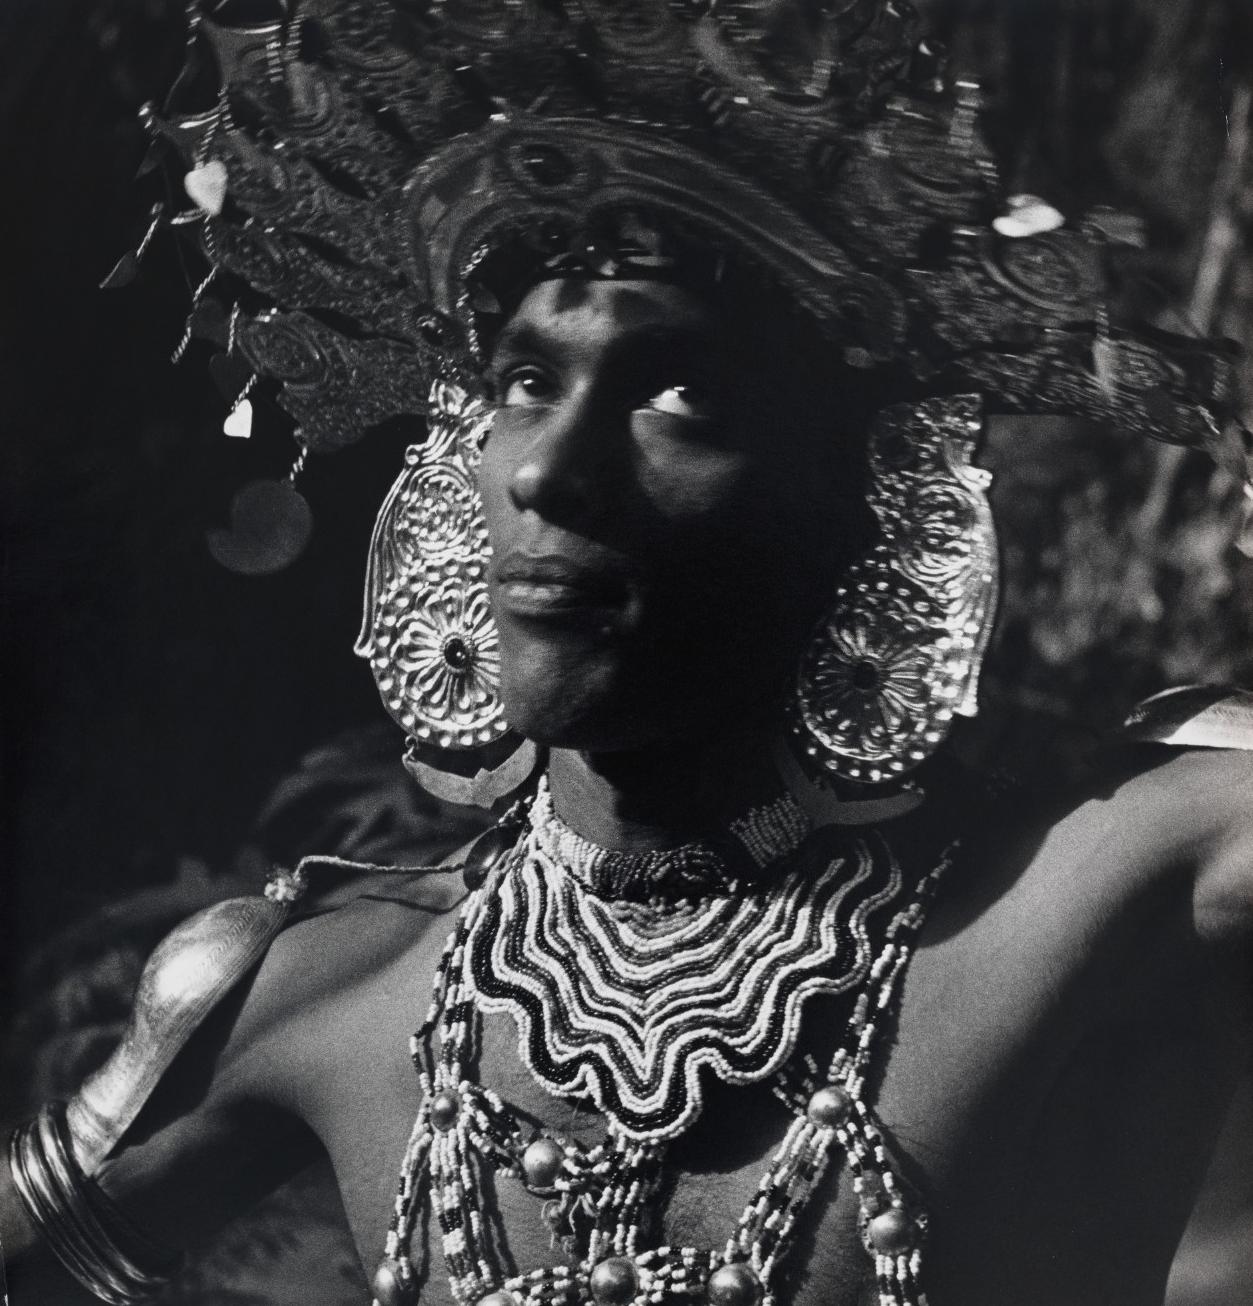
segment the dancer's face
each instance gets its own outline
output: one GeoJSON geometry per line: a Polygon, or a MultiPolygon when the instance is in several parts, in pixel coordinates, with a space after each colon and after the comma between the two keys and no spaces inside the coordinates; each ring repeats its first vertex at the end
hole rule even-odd
{"type": "Polygon", "coordinates": [[[788,393],[797,380],[773,375],[755,333],[687,290],[662,281],[544,281],[529,293],[494,343],[491,374],[498,410],[483,452],[480,482],[492,550],[491,599],[501,638],[503,706],[513,727],[544,744],[611,750],[668,742],[727,723],[729,714],[762,715],[777,699],[829,576],[840,530],[827,494],[835,459],[816,457],[813,432],[796,429],[788,393]]]}

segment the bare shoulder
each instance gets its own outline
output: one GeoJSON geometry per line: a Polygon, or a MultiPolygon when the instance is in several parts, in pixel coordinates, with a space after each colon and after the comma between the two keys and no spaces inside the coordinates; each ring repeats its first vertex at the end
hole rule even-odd
{"type": "Polygon", "coordinates": [[[1194,910],[1198,932],[1215,941],[1253,942],[1253,751],[1216,750],[1207,754],[1193,751],[1180,760],[1179,792],[1171,799],[1182,830],[1194,840],[1196,876],[1194,910]]]}
{"type": "MultiPolygon", "coordinates": [[[[438,957],[448,920],[464,891],[459,873],[435,871],[344,882],[327,894],[314,893],[308,915],[291,923],[274,938],[257,964],[226,989],[213,994],[213,1007],[186,1014],[172,1061],[152,1032],[151,1012],[135,1011],[131,1059],[112,1076],[131,1097],[142,1095],[142,1106],[94,1177],[138,1225],[175,1247],[188,1235],[211,1230],[318,1154],[308,1107],[322,1085],[334,1084],[336,1066],[328,1058],[345,1040],[326,1038],[327,1031],[369,1027],[352,1019],[356,1002],[363,1017],[382,1007],[388,988],[376,979],[398,963],[426,966],[425,950],[438,957]]],[[[172,991],[180,982],[177,969],[162,972],[153,993],[172,991]]],[[[212,961],[211,939],[198,962],[212,961]]]]}
{"type": "Polygon", "coordinates": [[[348,994],[357,993],[404,959],[417,956],[419,966],[428,951],[436,955],[442,947],[465,892],[460,872],[444,868],[367,882],[343,902],[330,901],[294,922],[277,936],[257,971],[240,1006],[231,1041],[238,1045],[253,1044],[333,1006],[348,994]]]}
{"type": "Polygon", "coordinates": [[[422,969],[427,951],[437,956],[465,891],[461,875],[456,870],[433,870],[346,877],[331,885],[315,885],[297,917],[270,940],[262,955],[242,975],[217,975],[216,955],[226,950],[207,925],[195,954],[160,963],[161,947],[150,962],[131,1023],[137,1060],[146,1064],[172,1047],[159,1030],[152,996],[179,991],[183,972],[202,973],[204,994],[196,1010],[175,1011],[177,1058],[157,1084],[127,1065],[125,1078],[141,1080],[135,1092],[152,1093],[142,1121],[150,1126],[190,1112],[233,1115],[252,1104],[291,1105],[281,1087],[301,1072],[293,1053],[298,1030],[308,1043],[320,1039],[319,1022],[331,1019],[351,996],[371,992],[376,978],[401,961],[422,969]]]}
{"type": "Polygon", "coordinates": [[[1052,839],[1109,855],[1107,863],[1145,888],[1169,876],[1190,877],[1194,922],[1198,935],[1215,940],[1253,936],[1253,750],[1198,748],[1154,752],[1134,765],[1114,768],[1056,824],[1052,839]]]}

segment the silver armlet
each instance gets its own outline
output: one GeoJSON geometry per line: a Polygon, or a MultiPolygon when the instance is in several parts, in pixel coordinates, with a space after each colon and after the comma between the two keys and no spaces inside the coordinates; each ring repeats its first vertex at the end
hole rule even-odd
{"type": "Polygon", "coordinates": [[[148,1300],[167,1280],[177,1263],[132,1228],[91,1180],[125,1133],[177,1055],[215,1005],[259,962],[306,888],[298,867],[294,873],[277,873],[262,896],[228,900],[209,907],[178,926],[154,951],[142,974],[128,1027],[118,1047],[67,1105],[48,1106],[12,1135],[8,1153],[15,1187],[31,1221],[67,1270],[102,1301],[123,1306],[148,1300]]]}
{"type": "Polygon", "coordinates": [[[117,1048],[100,1069],[88,1077],[66,1109],[71,1151],[83,1174],[90,1178],[118,1143],[175,1058],[211,1010],[261,960],[305,887],[299,871],[293,875],[279,874],[268,884],[265,896],[231,899],[211,906],[182,923],[159,944],[143,970],[126,1032],[117,1048]]]}
{"type": "MultiPolygon", "coordinates": [[[[151,1264],[141,1265],[121,1244],[100,1217],[108,1209],[108,1199],[97,1191],[89,1199],[84,1178],[73,1156],[62,1106],[45,1106],[34,1119],[14,1132],[9,1143],[9,1160],[16,1190],[32,1222],[66,1270],[91,1293],[112,1306],[127,1306],[149,1300],[168,1280],[177,1266],[177,1260],[148,1248],[151,1264]]],[[[122,1224],[120,1214],[112,1223],[122,1224]]]]}

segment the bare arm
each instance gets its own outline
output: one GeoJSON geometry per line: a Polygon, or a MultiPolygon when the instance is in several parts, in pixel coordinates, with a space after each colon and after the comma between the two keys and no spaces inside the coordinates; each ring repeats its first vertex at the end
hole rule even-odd
{"type": "Polygon", "coordinates": [[[1217,754],[1206,770],[1195,798],[1196,806],[1205,816],[1209,834],[1198,873],[1194,904],[1197,928],[1202,937],[1221,944],[1253,945],[1253,751],[1217,754]]]}
{"type": "Polygon", "coordinates": [[[218,904],[181,925],[157,948],[142,974],[127,1032],[103,1068],[91,1075],[66,1107],[50,1107],[16,1132],[0,1174],[0,1221],[15,1306],[36,1299],[32,1276],[43,1277],[39,1252],[48,1249],[105,1300],[137,1301],[174,1262],[173,1252],[241,1211],[306,1161],[314,1148],[305,1130],[248,1071],[258,1063],[254,1047],[274,1021],[275,1003],[268,948],[287,915],[288,902],[259,897],[218,904]]]}
{"type": "Polygon", "coordinates": [[[1164,769],[1171,772],[1169,788],[1160,795],[1160,806],[1166,813],[1164,848],[1181,861],[1196,868],[1193,918],[1200,938],[1223,944],[1253,942],[1253,691],[1224,686],[1192,686],[1166,691],[1140,703],[1123,726],[1126,738],[1196,750],[1164,769]]]}
{"type": "Polygon", "coordinates": [[[120,1144],[93,1177],[100,1189],[140,1231],[161,1246],[181,1251],[244,1211],[320,1154],[316,1140],[296,1115],[273,1098],[283,1067],[275,1063],[278,1050],[268,1039],[269,1021],[257,1017],[272,1003],[270,966],[265,964],[254,982],[232,996],[217,1010],[176,1061],[120,1144]]]}

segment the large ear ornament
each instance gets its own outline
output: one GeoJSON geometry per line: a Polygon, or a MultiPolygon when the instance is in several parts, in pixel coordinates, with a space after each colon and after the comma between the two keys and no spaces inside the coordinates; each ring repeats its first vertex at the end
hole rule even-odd
{"type": "Polygon", "coordinates": [[[991,475],[970,463],[982,428],[982,405],[978,396],[962,395],[885,408],[876,421],[871,437],[869,502],[880,528],[879,542],[843,578],[832,604],[816,629],[800,661],[792,733],[794,746],[816,773],[869,785],[896,780],[930,756],[946,738],[955,715],[975,715],[979,674],[995,615],[998,581],[996,537],[987,495],[991,475]]]}
{"type": "Polygon", "coordinates": [[[354,651],[369,661],[384,707],[409,736],[405,765],[427,790],[448,801],[489,806],[526,780],[535,763],[534,747],[510,731],[499,701],[500,639],[489,606],[486,572],[489,546],[475,479],[480,447],[492,419],[492,410],[457,384],[441,380],[432,387],[428,441],[407,449],[405,467],[384,501],[374,528],[367,571],[362,628],[354,651]]]}

